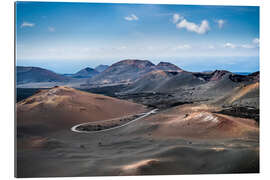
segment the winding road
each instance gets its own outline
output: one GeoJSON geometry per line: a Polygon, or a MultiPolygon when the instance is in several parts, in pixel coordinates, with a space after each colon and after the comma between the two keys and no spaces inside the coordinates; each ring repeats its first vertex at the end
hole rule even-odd
{"type": "Polygon", "coordinates": [[[119,126],[114,127],[106,129],[105,129],[98,131],[83,131],[77,130],[77,127],[84,125],[90,124],[94,122],[92,122],[84,123],[73,126],[71,129],[72,132],[81,133],[95,133],[109,131],[111,130],[120,128],[125,126],[134,122],[150,115],[156,113],[156,111],[159,109],[154,109],[150,111],[146,113],[145,113],[141,116],[133,120],[119,126]]]}

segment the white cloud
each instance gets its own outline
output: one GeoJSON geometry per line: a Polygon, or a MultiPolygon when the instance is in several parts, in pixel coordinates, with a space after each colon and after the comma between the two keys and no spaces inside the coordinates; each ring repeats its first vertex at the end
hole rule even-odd
{"type": "Polygon", "coordinates": [[[49,32],[55,32],[55,28],[53,27],[48,27],[49,32]]]}
{"type": "Polygon", "coordinates": [[[125,20],[130,21],[136,21],[140,19],[134,14],[132,14],[129,16],[124,17],[125,20]]]}
{"type": "Polygon", "coordinates": [[[36,25],[33,23],[27,22],[23,22],[20,27],[22,28],[25,27],[32,27],[36,25]]]}
{"type": "Polygon", "coordinates": [[[236,45],[233,44],[228,42],[229,43],[227,43],[223,46],[226,48],[236,48],[236,45]]]}
{"type": "Polygon", "coordinates": [[[256,48],[252,45],[248,44],[244,44],[240,46],[243,48],[249,49],[256,48]]]}
{"type": "Polygon", "coordinates": [[[254,38],[252,42],[255,44],[259,44],[260,40],[259,42],[259,38],[254,38]]]}
{"type": "Polygon", "coordinates": [[[223,28],[224,24],[225,24],[225,20],[221,19],[220,19],[216,21],[218,25],[218,26],[220,29],[223,28]]]}
{"type": "Polygon", "coordinates": [[[192,45],[186,44],[182,45],[179,45],[173,48],[173,50],[181,50],[193,48],[190,46],[192,45]]]}
{"type": "Polygon", "coordinates": [[[253,42],[249,44],[244,44],[240,46],[243,48],[245,48],[250,49],[259,47],[259,38],[255,38],[251,41],[253,42]]]}
{"type": "Polygon", "coordinates": [[[177,28],[182,29],[180,28],[185,28],[187,30],[191,32],[194,32],[200,34],[204,34],[210,30],[210,28],[209,24],[207,20],[203,20],[200,25],[198,25],[192,22],[190,22],[185,19],[182,20],[177,24],[176,25],[177,28]]]}
{"type": "Polygon", "coordinates": [[[173,14],[173,20],[172,20],[175,25],[179,20],[183,18],[184,17],[180,16],[180,14],[173,14]]]}

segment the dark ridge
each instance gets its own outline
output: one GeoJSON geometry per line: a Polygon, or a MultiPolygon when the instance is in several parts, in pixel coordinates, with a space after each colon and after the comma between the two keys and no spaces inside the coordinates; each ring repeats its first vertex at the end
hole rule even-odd
{"type": "Polygon", "coordinates": [[[184,101],[182,102],[176,102],[169,105],[169,107],[173,107],[186,104],[193,104],[193,102],[184,101]]]}
{"type": "Polygon", "coordinates": [[[252,73],[248,75],[246,75],[232,74],[228,77],[234,82],[242,82],[255,81],[259,81],[260,72],[258,71],[256,72],[252,73]]]}
{"type": "Polygon", "coordinates": [[[229,79],[233,81],[234,82],[238,82],[249,81],[250,80],[249,76],[235,74],[231,74],[229,77],[229,79]]]}
{"type": "Polygon", "coordinates": [[[166,71],[167,73],[173,75],[174,76],[180,73],[176,71],[166,71]]]}
{"type": "Polygon", "coordinates": [[[232,116],[236,117],[245,118],[253,119],[257,122],[259,123],[259,113],[260,115],[259,109],[256,109],[248,107],[229,107],[231,108],[224,109],[220,111],[214,113],[218,113],[232,116]]]}
{"type": "Polygon", "coordinates": [[[212,72],[197,72],[193,73],[193,75],[199,78],[201,78],[205,80],[206,81],[216,81],[222,79],[224,75],[228,74],[229,73],[231,72],[224,70],[216,70],[212,72]]]}

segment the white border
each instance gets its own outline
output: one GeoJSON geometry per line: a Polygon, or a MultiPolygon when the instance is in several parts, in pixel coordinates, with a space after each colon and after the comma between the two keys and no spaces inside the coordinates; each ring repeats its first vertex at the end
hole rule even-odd
{"type": "MultiPolygon", "coordinates": [[[[192,175],[170,176],[149,176],[109,177],[91,177],[90,179],[127,179],[131,180],[136,179],[157,179],[157,180],[166,178],[175,179],[183,178],[186,179],[205,179],[209,180],[214,179],[244,179],[270,179],[269,156],[270,140],[268,139],[270,130],[270,119],[268,114],[269,108],[268,100],[270,100],[269,89],[270,70],[268,70],[270,67],[270,58],[269,54],[270,48],[270,43],[269,35],[270,31],[269,24],[270,11],[269,0],[190,0],[98,0],[80,0],[80,2],[99,2],[122,3],[131,3],[172,4],[188,4],[211,5],[229,5],[260,6],[261,15],[260,36],[260,53],[261,75],[261,119],[260,128],[261,142],[260,146],[261,162],[261,174],[225,175],[192,175]]],[[[0,40],[1,44],[1,58],[0,60],[1,64],[0,68],[1,86],[0,111],[1,109],[1,126],[6,128],[1,128],[0,134],[1,140],[1,158],[0,175],[1,179],[14,179],[14,122],[14,83],[13,69],[14,65],[13,58],[14,53],[13,49],[14,39],[13,35],[14,19],[14,0],[1,0],[0,11],[1,36],[0,40]]],[[[53,179],[89,179],[89,176],[85,178],[50,178],[53,179]]],[[[59,2],[74,2],[74,0],[56,0],[59,2]]],[[[46,178],[37,178],[41,180],[46,178]]]]}

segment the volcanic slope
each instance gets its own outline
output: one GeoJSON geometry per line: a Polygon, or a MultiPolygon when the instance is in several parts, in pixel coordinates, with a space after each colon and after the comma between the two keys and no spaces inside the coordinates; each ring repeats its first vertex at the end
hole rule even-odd
{"type": "Polygon", "coordinates": [[[145,60],[123,60],[116,63],[115,63],[109,67],[104,71],[98,75],[94,77],[89,80],[89,83],[97,83],[101,84],[116,83],[125,83],[133,81],[137,78],[146,73],[152,70],[155,66],[154,64],[149,61],[145,60]]]}
{"type": "MultiPolygon", "coordinates": [[[[25,149],[19,156],[19,177],[68,176],[126,175],[169,174],[227,173],[237,173],[258,172],[259,157],[258,148],[258,126],[255,121],[249,119],[239,118],[213,113],[213,111],[217,111],[217,107],[205,105],[185,105],[172,108],[165,111],[161,111],[154,115],[147,117],[123,127],[110,131],[88,134],[83,134],[66,131],[59,131],[46,137],[41,138],[39,137],[31,139],[31,150],[25,149]]],[[[24,148],[26,148],[26,143],[24,143],[24,148]]]]}
{"type": "Polygon", "coordinates": [[[123,60],[113,64],[104,71],[102,72],[98,75],[90,79],[89,78],[88,84],[103,84],[124,83],[132,83],[138,79],[142,78],[145,75],[150,72],[155,71],[171,71],[182,72],[182,69],[173,64],[166,62],[161,62],[157,65],[156,65],[151,62],[147,60],[142,60],[126,59],[128,60],[123,60]]]}
{"type": "Polygon", "coordinates": [[[192,73],[184,71],[170,71],[160,70],[156,70],[148,73],[140,78],[128,87],[128,93],[134,93],[151,91],[158,92],[165,92],[174,91],[184,86],[187,87],[198,85],[203,83],[205,81],[203,81],[192,74],[192,73]]]}
{"type": "Polygon", "coordinates": [[[17,125],[19,129],[26,130],[31,129],[31,130],[39,133],[63,129],[68,129],[74,125],[81,123],[95,121],[104,120],[143,112],[146,110],[144,106],[126,101],[113,98],[101,95],[93,94],[76,90],[72,88],[64,87],[56,87],[46,90],[42,90],[36,94],[24,100],[17,103],[17,125]]]}
{"type": "Polygon", "coordinates": [[[94,69],[90,68],[91,67],[87,67],[83,69],[72,75],[73,78],[89,78],[97,75],[98,74],[100,73],[94,69]]]}
{"type": "Polygon", "coordinates": [[[258,125],[255,120],[244,118],[239,118],[221,114],[216,113],[220,108],[216,106],[209,105],[203,104],[198,104],[194,105],[188,105],[178,106],[165,111],[161,113],[148,118],[148,122],[152,121],[152,125],[156,124],[158,128],[152,134],[161,138],[170,137],[174,138],[178,137],[192,139],[207,139],[232,138],[239,138],[258,139],[258,125]]]}

